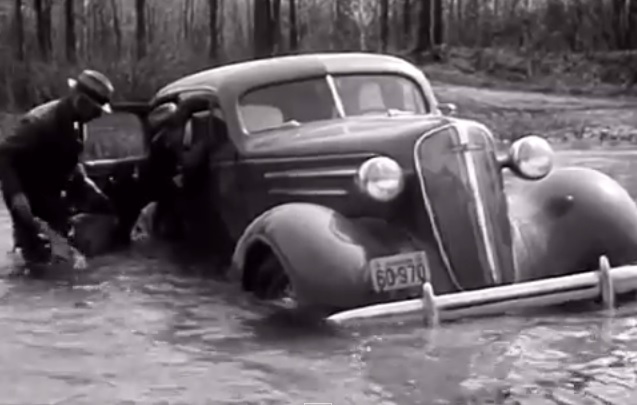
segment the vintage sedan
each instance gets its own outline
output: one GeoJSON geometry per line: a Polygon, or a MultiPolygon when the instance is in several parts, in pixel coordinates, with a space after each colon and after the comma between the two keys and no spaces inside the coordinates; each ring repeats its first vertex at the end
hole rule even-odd
{"type": "MultiPolygon", "coordinates": [[[[120,105],[119,113],[139,116],[147,141],[150,136],[146,117],[169,102],[183,107],[192,136],[208,141],[202,166],[207,175],[179,195],[183,208],[165,215],[178,215],[189,224],[184,238],[226,261],[225,275],[259,297],[270,300],[292,295],[297,305],[331,311],[419,296],[424,279],[430,278],[437,294],[474,289],[595,269],[600,254],[606,254],[614,266],[637,260],[637,206],[620,184],[598,171],[582,168],[554,168],[551,145],[537,135],[516,140],[507,151],[501,152],[490,130],[480,123],[454,117],[452,106],[439,104],[425,75],[415,66],[397,57],[364,53],[331,53],[281,57],[238,63],[203,71],[176,81],[162,88],[145,108],[120,105]],[[520,191],[507,196],[503,182],[505,174],[525,179],[520,191]]],[[[124,227],[130,227],[142,206],[149,202],[143,188],[145,157],[88,162],[88,171],[112,196],[121,210],[124,227]]]]}

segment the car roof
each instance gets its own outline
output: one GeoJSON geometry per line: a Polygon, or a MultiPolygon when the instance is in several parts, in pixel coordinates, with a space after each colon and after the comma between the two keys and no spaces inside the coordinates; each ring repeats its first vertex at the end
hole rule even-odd
{"type": "Polygon", "coordinates": [[[238,97],[250,89],[272,83],[280,82],[314,76],[323,76],[327,74],[368,73],[400,73],[412,76],[422,75],[422,72],[409,62],[397,57],[381,54],[357,52],[339,52],[337,53],[319,53],[277,57],[234,63],[202,71],[179,79],[167,85],[158,92],[155,99],[161,98],[187,88],[206,87],[213,88],[216,92],[230,96],[238,97]]]}

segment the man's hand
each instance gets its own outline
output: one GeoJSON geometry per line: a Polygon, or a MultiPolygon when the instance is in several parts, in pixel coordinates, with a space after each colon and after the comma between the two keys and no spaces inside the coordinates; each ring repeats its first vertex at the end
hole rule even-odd
{"type": "Polygon", "coordinates": [[[112,202],[100,189],[93,181],[87,178],[86,181],[86,185],[89,191],[90,195],[90,203],[94,209],[102,213],[110,215],[115,214],[115,208],[112,202]]]}
{"type": "Polygon", "coordinates": [[[18,193],[11,198],[11,204],[13,209],[17,211],[17,213],[27,220],[31,220],[33,217],[30,204],[25,194],[21,193],[18,193]]]}
{"type": "Polygon", "coordinates": [[[88,266],[88,263],[86,257],[76,249],[74,248],[73,247],[72,253],[73,269],[78,270],[86,270],[88,266]]]}
{"type": "Polygon", "coordinates": [[[97,209],[106,214],[115,214],[115,209],[113,205],[111,200],[99,189],[95,189],[95,195],[94,193],[95,201],[96,206],[97,204],[97,209]]]}

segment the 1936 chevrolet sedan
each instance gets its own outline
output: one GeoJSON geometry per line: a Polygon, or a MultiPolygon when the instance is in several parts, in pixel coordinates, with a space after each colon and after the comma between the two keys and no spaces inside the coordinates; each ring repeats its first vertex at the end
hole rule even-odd
{"type": "MultiPolygon", "coordinates": [[[[176,81],[161,89],[145,108],[120,107],[120,111],[138,114],[148,133],[147,116],[166,103],[194,106],[186,110],[194,137],[207,138],[204,180],[182,195],[186,209],[172,214],[190,217],[187,239],[201,244],[228,263],[226,276],[259,297],[269,299],[292,293],[297,304],[332,311],[418,296],[425,277],[430,277],[437,294],[474,289],[595,269],[600,254],[606,254],[614,266],[637,260],[637,206],[619,184],[600,172],[582,168],[553,168],[552,151],[547,141],[534,135],[515,141],[506,153],[498,153],[492,133],[483,124],[442,113],[448,107],[439,104],[423,71],[402,59],[378,54],[336,53],[279,57],[229,65],[204,71],[176,81]],[[524,180],[519,192],[506,196],[503,183],[504,170],[524,180]]],[[[88,171],[114,198],[127,225],[145,203],[142,169],[147,157],[132,159],[88,162],[88,171]]]]}

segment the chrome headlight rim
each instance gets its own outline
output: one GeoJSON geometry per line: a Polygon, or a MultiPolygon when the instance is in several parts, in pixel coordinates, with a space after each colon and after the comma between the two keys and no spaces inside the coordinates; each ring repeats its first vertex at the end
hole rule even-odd
{"type": "Polygon", "coordinates": [[[359,166],[356,175],[356,184],[361,192],[373,200],[384,203],[392,201],[398,197],[403,191],[405,187],[404,172],[399,163],[395,160],[387,156],[380,155],[369,158],[359,166]],[[384,178],[373,178],[373,170],[385,171],[384,175],[389,175],[384,178]]]}
{"type": "Polygon", "coordinates": [[[528,180],[539,180],[547,176],[552,171],[554,162],[554,153],[553,149],[548,141],[542,137],[537,135],[527,135],[513,142],[509,148],[508,167],[518,176],[528,180]]]}

